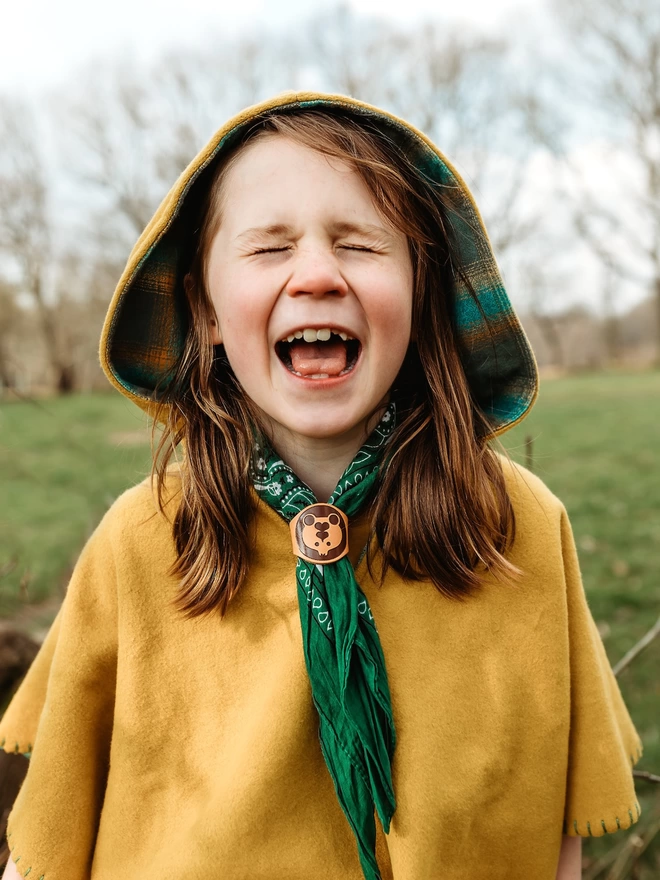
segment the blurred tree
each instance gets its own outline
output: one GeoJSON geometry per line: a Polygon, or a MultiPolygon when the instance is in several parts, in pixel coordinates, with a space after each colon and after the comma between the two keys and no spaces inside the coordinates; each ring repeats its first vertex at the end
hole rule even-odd
{"type": "Polygon", "coordinates": [[[64,168],[77,188],[84,189],[85,201],[82,207],[92,214],[93,231],[98,229],[104,238],[122,242],[124,251],[142,231],[151,217],[154,207],[153,179],[154,175],[153,137],[155,126],[152,89],[132,64],[115,63],[95,65],[73,90],[61,98],[56,108],[58,120],[66,119],[67,125],[57,134],[64,168]],[[106,225],[110,219],[110,231],[106,225]]]}
{"type": "Polygon", "coordinates": [[[280,52],[277,37],[261,38],[253,30],[249,36],[213,38],[193,48],[169,49],[150,66],[124,59],[90,67],[87,75],[58,102],[56,112],[67,124],[59,127],[59,141],[63,168],[75,189],[86,188],[86,210],[94,213],[87,232],[92,248],[102,240],[115,254],[121,251],[124,257],[179,174],[230,114],[289,85],[296,74],[296,54],[280,52]]]}
{"type": "Polygon", "coordinates": [[[563,343],[562,324],[562,314],[552,309],[552,296],[551,292],[552,284],[549,274],[544,266],[535,261],[530,261],[523,264],[521,273],[528,293],[527,300],[527,313],[533,321],[550,355],[552,365],[561,368],[566,366],[566,355],[563,343]]]}
{"type": "Polygon", "coordinates": [[[11,389],[16,386],[16,368],[13,362],[10,349],[12,340],[22,323],[23,316],[16,299],[16,288],[0,277],[0,388],[11,389]]]}
{"type": "Polygon", "coordinates": [[[541,206],[528,199],[528,179],[533,151],[538,148],[538,140],[528,127],[525,107],[534,103],[533,82],[522,83],[517,73],[513,41],[486,36],[467,28],[430,21],[406,30],[384,20],[359,17],[344,4],[310,19],[300,46],[306,70],[314,70],[322,88],[347,94],[383,107],[412,122],[434,140],[466,179],[482,208],[497,256],[503,261],[514,258],[515,251],[529,248],[531,239],[542,234],[541,206]]]}
{"type": "Polygon", "coordinates": [[[395,101],[396,83],[402,74],[401,65],[405,60],[409,40],[408,35],[395,29],[393,25],[383,20],[358,16],[344,3],[311,17],[298,38],[297,50],[303,60],[306,74],[319,88],[354,97],[372,104],[390,105],[395,101]]]}
{"type": "Polygon", "coordinates": [[[62,394],[73,390],[74,372],[62,327],[58,327],[54,306],[48,295],[48,278],[53,259],[51,220],[48,207],[49,183],[41,152],[39,133],[31,112],[26,104],[4,98],[0,102],[0,239],[0,251],[17,277],[16,288],[31,297],[57,388],[62,394]]]}
{"type": "Polygon", "coordinates": [[[570,86],[565,92],[566,100],[574,102],[574,124],[569,143],[563,146],[568,155],[581,142],[592,142],[592,154],[608,166],[607,180],[600,176],[588,181],[585,167],[574,158],[570,161],[577,228],[604,265],[606,276],[604,308],[611,307],[607,327],[612,330],[611,299],[612,275],[642,285],[653,294],[656,304],[657,361],[660,365],[660,4],[655,0],[554,0],[554,10],[561,29],[564,48],[556,63],[563,73],[566,69],[566,45],[572,46],[574,56],[569,60],[570,86]]]}

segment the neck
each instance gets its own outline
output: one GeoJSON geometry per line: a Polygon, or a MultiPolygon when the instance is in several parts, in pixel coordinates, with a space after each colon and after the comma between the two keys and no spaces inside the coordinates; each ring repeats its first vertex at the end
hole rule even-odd
{"type": "Polygon", "coordinates": [[[318,502],[326,502],[332,494],[341,476],[382,416],[382,408],[366,423],[361,423],[350,431],[338,437],[315,438],[297,434],[278,424],[270,423],[269,433],[272,444],[280,456],[301,480],[311,488],[318,502]]]}

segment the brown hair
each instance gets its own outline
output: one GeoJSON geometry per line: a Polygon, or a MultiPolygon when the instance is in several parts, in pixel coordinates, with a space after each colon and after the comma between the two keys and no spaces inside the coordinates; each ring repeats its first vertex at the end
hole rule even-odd
{"type": "Polygon", "coordinates": [[[182,578],[176,607],[189,617],[218,609],[223,615],[247,574],[250,560],[250,527],[256,508],[250,477],[254,425],[259,426],[258,413],[237,382],[222,348],[212,348],[209,324],[214,315],[205,277],[209,249],[220,222],[223,178],[245,144],[263,137],[281,136],[349,164],[367,185],[381,214],[408,237],[414,275],[412,340],[392,393],[398,404],[398,424],[389,444],[393,453],[381,473],[369,510],[373,540],[367,557],[370,573],[376,550],[382,557],[381,579],[390,567],[410,580],[429,579],[442,594],[464,597],[480,584],[486,570],[501,578],[517,574],[517,570],[503,555],[514,539],[515,521],[500,462],[487,443],[490,427],[472,398],[460,359],[451,310],[451,293],[457,275],[479,304],[457,258],[448,217],[452,209],[439,187],[424,178],[403,151],[374,124],[340,111],[308,110],[292,114],[276,113],[259,118],[219,168],[207,190],[196,247],[186,286],[190,323],[185,346],[159,415],[165,426],[153,465],[161,504],[167,465],[180,441],[185,441],[181,502],[172,524],[178,557],[172,572],[182,578]]]}

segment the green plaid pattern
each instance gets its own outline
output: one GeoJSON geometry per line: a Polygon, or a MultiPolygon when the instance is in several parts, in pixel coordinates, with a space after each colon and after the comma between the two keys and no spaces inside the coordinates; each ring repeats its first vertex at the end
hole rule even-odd
{"type": "MultiPolygon", "coordinates": [[[[274,112],[289,112],[314,107],[338,107],[368,119],[381,128],[405,150],[425,177],[440,185],[453,204],[450,217],[462,266],[476,294],[476,300],[463,284],[455,284],[453,309],[459,340],[462,362],[475,401],[485,414],[495,435],[521,419],[535,400],[538,380],[535,361],[529,344],[509,301],[485,230],[468,190],[442,157],[404,123],[349,99],[333,97],[301,100],[283,98],[274,112]]],[[[211,146],[205,161],[190,166],[185,187],[160,238],[152,243],[148,242],[132,276],[127,280],[109,319],[106,354],[110,371],[123,388],[138,398],[153,400],[156,388],[165,386],[182,350],[187,328],[183,281],[195,247],[194,219],[209,179],[225,152],[255,119],[250,115],[211,146]]]]}

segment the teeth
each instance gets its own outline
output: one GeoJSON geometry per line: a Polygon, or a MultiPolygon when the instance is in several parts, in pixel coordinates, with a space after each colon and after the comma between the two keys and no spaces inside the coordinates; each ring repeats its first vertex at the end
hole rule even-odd
{"type": "Polygon", "coordinates": [[[322,379],[329,378],[329,374],[323,373],[319,373],[317,374],[312,374],[307,377],[307,378],[316,379],[322,379]]]}
{"type": "Polygon", "coordinates": [[[303,339],[307,342],[325,341],[329,341],[333,334],[337,335],[344,341],[352,341],[353,337],[341,331],[333,331],[329,328],[323,328],[318,330],[311,328],[306,328],[303,330],[298,330],[280,341],[290,343],[297,339],[303,339]]]}

